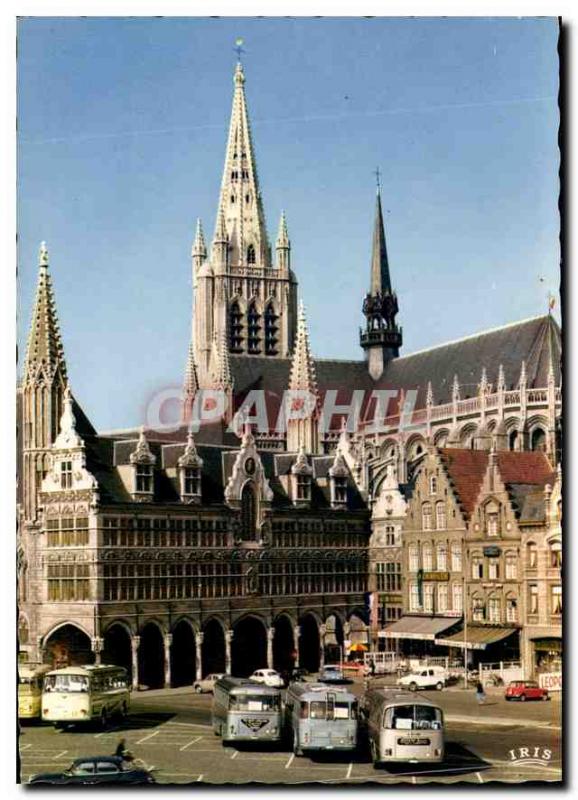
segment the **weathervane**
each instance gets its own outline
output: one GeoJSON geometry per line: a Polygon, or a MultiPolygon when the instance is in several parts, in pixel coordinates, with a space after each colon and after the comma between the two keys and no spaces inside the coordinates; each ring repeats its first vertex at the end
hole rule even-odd
{"type": "Polygon", "coordinates": [[[379,167],[377,167],[374,172],[374,173],[376,177],[376,183],[378,192],[379,192],[381,188],[381,184],[380,179],[381,175],[379,167]]]}
{"type": "Polygon", "coordinates": [[[234,48],[237,53],[238,60],[240,63],[241,59],[241,54],[245,52],[245,51],[243,47],[244,41],[242,38],[237,38],[235,41],[235,46],[234,48]]]}

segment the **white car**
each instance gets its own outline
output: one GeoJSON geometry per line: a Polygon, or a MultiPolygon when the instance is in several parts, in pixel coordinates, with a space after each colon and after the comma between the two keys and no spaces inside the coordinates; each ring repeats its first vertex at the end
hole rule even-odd
{"type": "Polygon", "coordinates": [[[224,673],[213,673],[206,676],[202,679],[197,681],[193,684],[194,691],[199,694],[202,693],[212,693],[214,690],[214,686],[217,681],[224,676],[224,673]]]}
{"type": "Polygon", "coordinates": [[[278,672],[272,669],[258,669],[250,676],[250,680],[255,682],[264,684],[271,687],[280,688],[284,688],[284,680],[278,672]]]}
{"type": "Polygon", "coordinates": [[[397,680],[397,686],[408,688],[411,691],[427,689],[433,689],[442,690],[448,678],[448,676],[444,668],[440,667],[427,667],[415,671],[397,680]]]}

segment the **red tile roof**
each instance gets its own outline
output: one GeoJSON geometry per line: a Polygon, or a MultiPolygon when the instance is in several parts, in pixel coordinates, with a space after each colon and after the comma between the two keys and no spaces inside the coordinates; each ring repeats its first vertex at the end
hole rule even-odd
{"type": "Polygon", "coordinates": [[[451,449],[447,448],[439,451],[450,478],[453,483],[463,509],[469,515],[473,510],[487,468],[489,452],[485,451],[466,449],[451,449]]]}
{"type": "Polygon", "coordinates": [[[501,478],[506,483],[541,485],[542,486],[549,482],[553,484],[557,474],[546,457],[543,452],[519,452],[501,451],[497,453],[498,466],[501,478]]]}
{"type": "MultiPolygon", "coordinates": [[[[443,448],[439,451],[445,467],[458,495],[461,505],[468,516],[472,513],[488,466],[489,452],[472,450],[443,448]]],[[[505,484],[525,484],[543,486],[547,483],[553,484],[556,474],[546,456],[540,452],[521,452],[499,451],[497,455],[497,463],[500,476],[505,484]]]]}

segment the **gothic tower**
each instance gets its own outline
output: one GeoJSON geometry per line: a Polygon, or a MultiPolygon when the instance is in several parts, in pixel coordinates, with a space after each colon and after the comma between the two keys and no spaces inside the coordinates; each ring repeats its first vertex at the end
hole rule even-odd
{"type": "Polygon", "coordinates": [[[370,289],[364,300],[362,309],[366,320],[365,330],[360,330],[360,343],[365,352],[370,376],[377,381],[382,374],[386,363],[399,355],[399,349],[402,344],[402,329],[397,324],[395,319],[398,312],[397,295],[392,291],[385,238],[380,192],[378,187],[376,205],[372,250],[370,289]]]}
{"type": "Polygon", "coordinates": [[[276,245],[276,258],[273,259],[267,232],[245,94],[245,78],[242,65],[238,63],[235,70],[233,104],[214,236],[209,257],[199,223],[192,254],[194,295],[193,328],[194,354],[201,387],[211,385],[211,350],[215,339],[219,340],[225,331],[229,353],[243,356],[288,357],[293,349],[296,326],[296,304],[297,284],[290,265],[290,244],[285,217],[282,213],[276,245]]]}
{"type": "Polygon", "coordinates": [[[22,507],[24,522],[35,522],[37,515],[37,491],[49,468],[49,450],[58,435],[59,424],[63,409],[63,397],[67,382],[67,371],[49,270],[48,252],[43,241],[40,249],[38,282],[21,387],[22,403],[22,424],[21,428],[22,444],[22,507]]]}

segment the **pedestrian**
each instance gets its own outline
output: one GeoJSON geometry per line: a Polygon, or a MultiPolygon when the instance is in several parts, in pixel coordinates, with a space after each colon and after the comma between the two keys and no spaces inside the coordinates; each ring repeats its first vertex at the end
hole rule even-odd
{"type": "Polygon", "coordinates": [[[376,667],[375,662],[372,658],[370,661],[370,668],[371,676],[374,677],[375,675],[376,667]]]}
{"type": "Polygon", "coordinates": [[[476,686],[476,698],[480,706],[485,702],[486,697],[483,685],[479,680],[476,686]]]}

